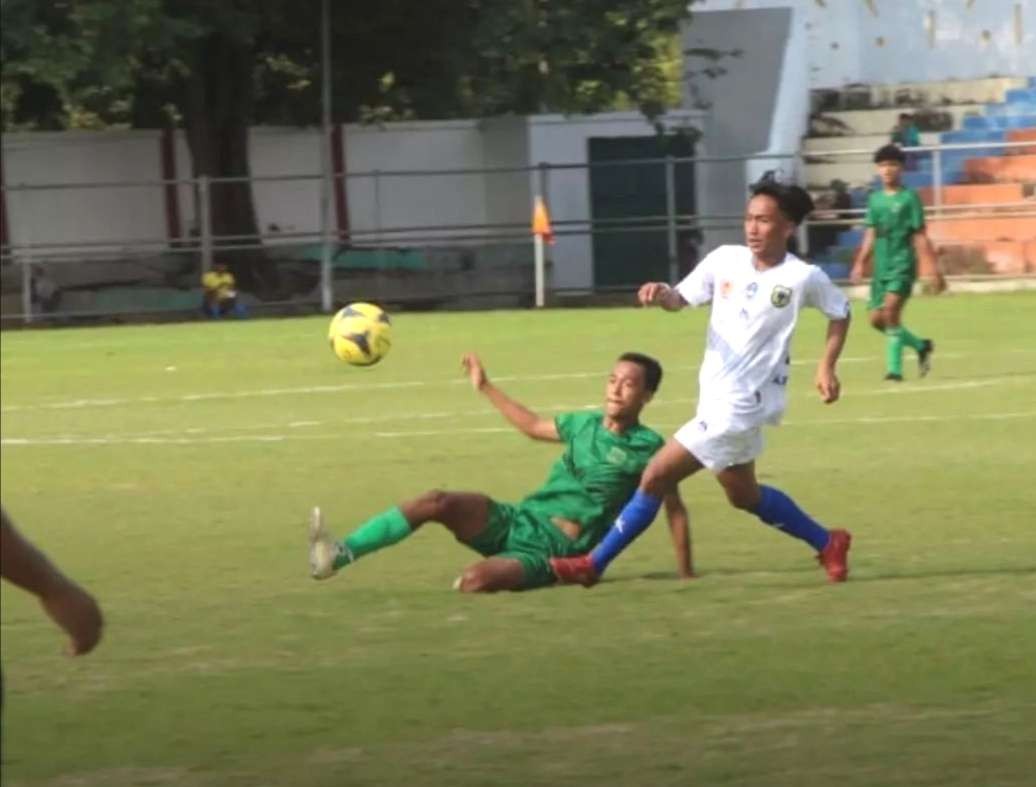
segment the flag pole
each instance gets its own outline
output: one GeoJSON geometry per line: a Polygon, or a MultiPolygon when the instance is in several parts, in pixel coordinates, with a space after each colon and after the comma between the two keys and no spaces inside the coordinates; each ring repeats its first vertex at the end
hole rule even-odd
{"type": "Polygon", "coordinates": [[[542,234],[536,233],[534,237],[535,273],[535,307],[540,308],[544,307],[545,297],[545,278],[544,274],[545,270],[545,261],[544,240],[542,234]]]}
{"type": "Polygon", "coordinates": [[[542,308],[545,304],[545,243],[553,243],[553,234],[548,213],[542,196],[538,195],[534,198],[532,224],[532,231],[534,246],[534,255],[535,307],[542,308]]]}

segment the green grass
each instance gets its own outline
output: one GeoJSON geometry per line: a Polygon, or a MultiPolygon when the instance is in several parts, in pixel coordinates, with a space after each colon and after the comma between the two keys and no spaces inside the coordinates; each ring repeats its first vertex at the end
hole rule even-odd
{"type": "Polygon", "coordinates": [[[14,785],[566,785],[1031,785],[1032,730],[1036,729],[1036,296],[1014,294],[917,300],[907,311],[909,326],[939,343],[932,377],[894,387],[881,382],[883,339],[858,321],[844,355],[844,401],[825,408],[811,390],[811,365],[821,346],[823,322],[815,312],[802,317],[786,427],[771,430],[759,470],[825,522],[854,530],[852,580],[829,587],[807,548],[730,509],[706,474],[685,482],[701,579],[679,583],[664,528],[656,525],[619,560],[601,586],[474,598],[450,592],[451,581],[474,557],[434,525],[324,584],[308,580],[304,543],[305,512],[319,501],[339,531],[401,499],[433,487],[483,490],[502,500],[516,499],[540,482],[557,450],[513,435],[459,377],[460,352],[477,348],[503,389],[543,412],[597,403],[612,359],[627,348],[656,353],[668,371],[645,420],[668,434],[692,414],[706,315],[619,310],[398,315],[394,353],[378,368],[356,371],[333,361],[323,340],[324,319],[5,333],[2,338],[2,497],[23,530],[102,600],[107,636],[95,654],[74,661],[60,656],[60,638],[29,597],[5,585],[2,602],[5,784],[14,785]]]}

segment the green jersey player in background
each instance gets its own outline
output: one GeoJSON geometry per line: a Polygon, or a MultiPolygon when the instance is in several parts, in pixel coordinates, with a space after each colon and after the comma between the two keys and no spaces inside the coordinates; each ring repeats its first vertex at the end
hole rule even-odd
{"type": "Polygon", "coordinates": [[[913,290],[919,268],[934,279],[934,289],[939,292],[945,285],[937,270],[936,255],[926,232],[924,210],[917,192],[902,185],[901,181],[905,158],[903,151],[895,145],[886,145],[876,152],[874,157],[882,187],[869,195],[865,223],[867,228],[853,264],[851,279],[857,283],[865,276],[868,259],[874,258],[868,307],[871,325],[886,334],[886,380],[902,382],[902,351],[905,346],[917,351],[920,377],[929,372],[934,344],[931,340],[917,337],[902,324],[902,312],[913,290]]]}
{"type": "MultiPolygon", "coordinates": [[[[655,359],[635,352],[621,355],[607,378],[604,410],[563,413],[552,419],[542,417],[512,399],[490,382],[479,358],[474,353],[463,356],[462,364],[474,389],[484,395],[518,430],[533,439],[564,444],[564,453],[553,465],[543,486],[516,504],[498,502],[483,493],[432,490],[373,517],[338,542],[325,529],[319,507],[313,511],[309,535],[312,577],[326,579],[365,555],[401,541],[426,522],[438,522],[451,531],[458,540],[484,557],[461,573],[454,587],[466,593],[532,589],[556,582],[549,559],[584,553],[598,543],[639,483],[644,468],[665,442],[660,435],[639,423],[640,413],[659,388],[663,370],[655,359]]],[[[675,488],[664,499],[680,576],[693,577],[687,511],[675,488]]]]}

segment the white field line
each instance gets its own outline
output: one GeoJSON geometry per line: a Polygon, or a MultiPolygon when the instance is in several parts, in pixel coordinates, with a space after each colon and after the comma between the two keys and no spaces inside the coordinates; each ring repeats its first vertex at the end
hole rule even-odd
{"type": "MultiPolygon", "coordinates": [[[[173,436],[98,436],[26,438],[3,438],[0,443],[6,447],[44,446],[157,445],[196,445],[201,444],[247,442],[269,443],[302,440],[339,440],[356,433],[324,432],[316,434],[295,433],[271,434],[179,437],[173,436]]],[[[785,422],[785,426],[794,428],[833,425],[914,422],[980,421],[1036,418],[1036,411],[936,416],[867,417],[844,419],[798,421],[785,422]]],[[[488,427],[458,427],[449,429],[392,431],[374,431],[372,436],[389,439],[468,434],[518,433],[513,427],[505,426],[488,427]]],[[[675,428],[681,424],[655,424],[660,428],[675,428]]]]}
{"type": "MultiPolygon", "coordinates": [[[[805,427],[852,424],[870,424],[912,422],[922,421],[927,422],[939,422],[969,420],[1000,420],[1030,418],[1036,418],[1036,411],[1019,412],[936,416],[867,417],[844,419],[797,421],[783,421],[784,427],[805,427]]],[[[419,430],[409,431],[375,432],[374,436],[382,438],[391,438],[433,436],[491,431],[514,432],[514,428],[478,429],[459,428],[444,430],[419,430]]],[[[683,421],[679,423],[656,423],[652,425],[658,429],[675,429],[683,425],[683,421]]]]}
{"type": "MultiPolygon", "coordinates": [[[[278,431],[286,429],[365,425],[403,421],[477,417],[499,415],[493,407],[460,410],[421,413],[399,412],[381,415],[338,418],[322,421],[308,420],[285,423],[265,423],[240,426],[214,427],[179,427],[171,429],[93,434],[66,433],[1,439],[0,444],[14,445],[25,439],[55,441],[55,444],[67,444],[75,440],[139,440],[145,438],[172,436],[193,436],[208,435],[214,432],[278,431]]],[[[1020,381],[1016,378],[1005,377],[981,380],[903,388],[889,387],[850,392],[852,396],[865,396],[904,393],[941,392],[977,388],[1020,381]]],[[[532,405],[534,411],[547,413],[599,408],[602,404],[598,403],[570,404],[532,405]]],[[[677,397],[668,399],[656,399],[651,404],[652,413],[667,407],[697,403],[697,397],[677,397]]],[[[814,392],[805,392],[795,398],[815,398],[814,392]]],[[[688,417],[694,414],[692,409],[687,407],[688,417]]],[[[905,420],[923,420],[923,417],[905,420]]]]}
{"type": "MultiPolygon", "coordinates": [[[[99,398],[82,398],[49,402],[6,405],[0,408],[1,413],[37,410],[69,410],[99,407],[109,407],[143,403],[189,403],[216,400],[335,393],[350,391],[388,390],[424,387],[462,385],[469,384],[466,377],[424,381],[363,382],[334,385],[308,386],[191,393],[174,396],[148,396],[128,398],[113,397],[99,398]]],[[[583,371],[534,375],[493,375],[492,380],[499,382],[527,382],[600,377],[603,381],[607,370],[600,368],[593,371],[583,371]]],[[[875,356],[862,357],[848,357],[840,359],[839,363],[860,363],[880,360],[875,356]]],[[[690,366],[670,366],[666,368],[683,371],[697,369],[698,365],[690,366]]],[[[793,366],[816,365],[814,360],[792,361],[793,366]]],[[[940,358],[960,357],[950,354],[942,354],[940,358]]]]}

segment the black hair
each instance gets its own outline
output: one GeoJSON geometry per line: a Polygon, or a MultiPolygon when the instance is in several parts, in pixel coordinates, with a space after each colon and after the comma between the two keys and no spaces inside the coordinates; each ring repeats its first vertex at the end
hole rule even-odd
{"type": "Polygon", "coordinates": [[[779,183],[773,175],[772,171],[764,174],[762,178],[750,187],[752,197],[763,195],[768,196],[775,200],[781,212],[794,224],[799,225],[814,208],[814,202],[806,190],[796,185],[779,183]]]}
{"type": "Polygon", "coordinates": [[[626,352],[619,357],[617,361],[625,361],[634,363],[640,366],[644,370],[645,385],[648,390],[653,393],[657,391],[660,385],[663,374],[663,370],[661,364],[655,359],[642,353],[634,352],[626,352]]]}
{"type": "Polygon", "coordinates": [[[892,144],[887,144],[878,149],[874,154],[873,161],[876,164],[886,161],[894,161],[903,164],[906,158],[904,153],[898,145],[892,144]]]}

